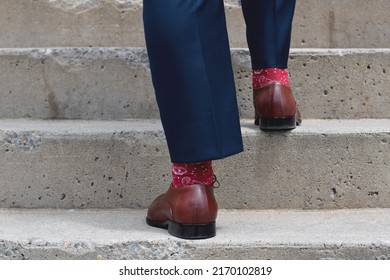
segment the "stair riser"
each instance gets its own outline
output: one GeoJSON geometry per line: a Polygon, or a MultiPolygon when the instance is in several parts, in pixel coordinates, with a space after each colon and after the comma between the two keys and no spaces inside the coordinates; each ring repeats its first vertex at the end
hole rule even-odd
{"type": "MultiPolygon", "coordinates": [[[[129,129],[135,125],[130,122],[101,124],[87,123],[77,129],[77,124],[56,122],[46,132],[36,128],[27,129],[28,124],[22,124],[22,129],[3,128],[0,133],[0,148],[3,155],[0,159],[0,207],[89,208],[146,208],[153,198],[166,190],[170,182],[170,165],[163,133],[159,125],[151,123],[139,125],[140,129],[129,129]],[[97,131],[103,126],[110,129],[97,131]],[[96,128],[96,132],[89,132],[91,128],[96,128]]],[[[291,134],[274,134],[260,133],[257,127],[248,122],[243,124],[245,152],[222,161],[215,162],[215,171],[222,186],[216,192],[220,207],[230,209],[277,209],[281,208],[312,209],[390,207],[390,176],[389,172],[390,144],[390,123],[385,123],[386,130],[367,132],[357,129],[350,132],[331,132],[299,128],[291,134]]],[[[351,129],[359,123],[351,123],[351,129]]],[[[306,126],[310,126],[311,121],[306,121],[306,126]]]]}
{"type": "MultiPolygon", "coordinates": [[[[148,118],[158,118],[159,116],[152,87],[146,51],[142,49],[126,49],[100,48],[84,49],[77,48],[73,49],[1,49],[0,54],[0,97],[2,101],[0,105],[0,118],[24,118],[97,119],[148,118]]],[[[390,103],[390,53],[390,49],[364,50],[300,50],[296,49],[291,51],[290,64],[290,73],[292,77],[292,86],[301,111],[304,118],[390,118],[388,107],[390,103]]],[[[233,48],[232,55],[241,118],[253,118],[250,57],[247,50],[233,48]]]]}
{"type": "Polygon", "coordinates": [[[388,260],[390,257],[390,246],[351,246],[347,244],[340,246],[326,246],[318,247],[309,245],[305,246],[292,246],[292,247],[276,245],[270,246],[253,245],[249,246],[239,246],[231,248],[227,246],[203,247],[200,248],[195,245],[183,245],[178,242],[141,242],[112,244],[105,246],[93,246],[87,245],[87,248],[83,248],[84,244],[80,243],[72,244],[65,242],[58,244],[54,244],[46,243],[38,245],[32,245],[28,243],[0,242],[0,251],[5,252],[2,256],[0,253],[0,260],[133,260],[159,260],[163,259],[192,260],[203,260],[207,259],[222,260],[246,260],[250,259],[263,260],[346,260],[388,260]]]}
{"type": "MultiPolygon", "coordinates": [[[[142,19],[142,0],[119,1],[113,0],[103,1],[99,0],[83,1],[51,1],[3,0],[0,4],[0,47],[51,47],[90,46],[99,47],[104,46],[141,47],[145,46],[142,19]]],[[[330,0],[322,1],[303,0],[297,2],[293,31],[292,46],[297,47],[345,48],[352,47],[370,48],[379,47],[390,47],[388,12],[390,8],[390,2],[378,0],[372,1],[354,0],[339,2],[330,0]]],[[[227,1],[226,11],[231,47],[246,47],[245,26],[241,9],[236,1],[227,1]]]]}

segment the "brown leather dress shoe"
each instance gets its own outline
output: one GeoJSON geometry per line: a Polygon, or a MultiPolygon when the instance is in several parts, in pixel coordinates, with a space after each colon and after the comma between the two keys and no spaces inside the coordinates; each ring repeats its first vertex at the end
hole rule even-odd
{"type": "Polygon", "coordinates": [[[146,221],[148,225],[167,229],[170,234],[177,237],[187,239],[203,239],[212,237],[216,235],[215,221],[217,216],[217,212],[218,206],[214,194],[214,186],[197,185],[185,186],[181,188],[175,188],[171,185],[167,192],[159,196],[153,201],[148,210],[146,221]]]}
{"type": "Polygon", "coordinates": [[[253,90],[253,99],[255,111],[255,124],[260,126],[260,130],[290,130],[296,128],[296,125],[300,125],[302,121],[300,113],[297,107],[295,99],[290,88],[280,83],[275,83],[253,90]]]}

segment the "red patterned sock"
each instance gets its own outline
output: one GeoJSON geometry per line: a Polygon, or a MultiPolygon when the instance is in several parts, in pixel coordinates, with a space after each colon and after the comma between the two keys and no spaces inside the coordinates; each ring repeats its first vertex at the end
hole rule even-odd
{"type": "Polygon", "coordinates": [[[212,161],[204,161],[206,162],[184,164],[178,163],[173,163],[172,167],[173,187],[178,188],[189,185],[198,184],[210,186],[214,184],[215,180],[214,173],[212,167],[212,161]]]}
{"type": "Polygon", "coordinates": [[[280,83],[290,88],[290,84],[289,77],[287,69],[273,68],[263,68],[265,69],[254,70],[252,71],[252,75],[253,87],[254,89],[263,87],[270,84],[275,83],[280,83]]]}

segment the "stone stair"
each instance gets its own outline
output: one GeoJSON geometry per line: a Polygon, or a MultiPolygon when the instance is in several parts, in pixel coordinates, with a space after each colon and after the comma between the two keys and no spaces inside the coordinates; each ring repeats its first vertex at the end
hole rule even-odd
{"type": "Polygon", "coordinates": [[[216,192],[220,208],[217,237],[200,241],[176,240],[165,231],[146,226],[144,222],[146,208],[154,197],[165,190],[170,181],[169,158],[151,83],[149,66],[143,38],[141,1],[133,0],[35,0],[3,0],[0,6],[0,259],[327,259],[387,259],[390,255],[390,229],[388,220],[390,205],[390,89],[390,42],[388,17],[390,2],[353,0],[340,3],[333,1],[298,1],[289,66],[293,89],[304,118],[304,125],[291,132],[279,133],[263,133],[253,124],[249,54],[245,44],[243,21],[238,1],[225,1],[244,142],[245,152],[214,164],[221,186],[216,192]]]}
{"type": "MultiPolygon", "coordinates": [[[[142,20],[142,0],[2,0],[0,14],[0,31],[1,45],[5,48],[74,47],[145,47],[142,20]]],[[[388,33],[390,26],[388,15],[390,5],[389,1],[379,0],[368,1],[362,0],[334,1],[335,0],[311,1],[297,1],[294,22],[294,35],[292,39],[292,47],[319,48],[381,48],[389,46],[390,37],[388,33]]],[[[246,47],[244,22],[239,4],[240,0],[225,0],[227,20],[231,45],[236,48],[246,47]]]]}

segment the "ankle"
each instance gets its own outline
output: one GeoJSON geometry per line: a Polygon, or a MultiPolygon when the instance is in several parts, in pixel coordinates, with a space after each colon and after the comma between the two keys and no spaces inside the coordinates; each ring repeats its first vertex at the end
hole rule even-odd
{"type": "Polygon", "coordinates": [[[194,163],[173,163],[172,168],[172,186],[175,188],[180,188],[185,186],[197,184],[209,186],[215,182],[215,178],[214,173],[212,167],[212,161],[204,161],[206,162],[194,163]]]}
{"type": "Polygon", "coordinates": [[[275,83],[280,83],[287,87],[290,87],[290,84],[289,77],[287,69],[275,68],[266,68],[262,69],[254,70],[252,72],[252,80],[253,88],[256,89],[275,83]]]}

